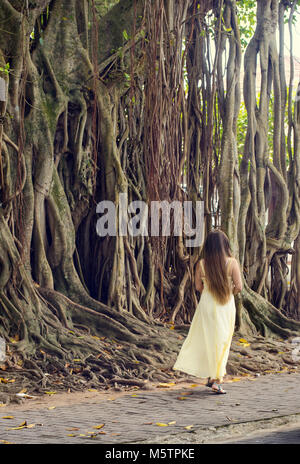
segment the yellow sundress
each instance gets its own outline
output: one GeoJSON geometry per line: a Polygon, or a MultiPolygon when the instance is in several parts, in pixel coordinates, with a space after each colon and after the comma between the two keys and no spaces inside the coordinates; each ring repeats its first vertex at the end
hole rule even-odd
{"type": "MultiPolygon", "coordinates": [[[[236,310],[234,297],[232,293],[229,300],[225,305],[219,304],[208,289],[205,280],[203,267],[201,261],[202,278],[204,287],[186,338],[182,346],[173,369],[201,378],[205,378],[209,377],[222,380],[226,373],[226,366],[228,359],[232,338],[234,331],[236,310]]],[[[227,273],[229,278],[231,266],[231,257],[226,261],[227,273]]]]}

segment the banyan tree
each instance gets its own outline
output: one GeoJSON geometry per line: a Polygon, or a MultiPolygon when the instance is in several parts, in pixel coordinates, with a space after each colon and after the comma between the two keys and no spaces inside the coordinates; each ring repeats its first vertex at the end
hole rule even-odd
{"type": "Polygon", "coordinates": [[[82,361],[87,377],[105,382],[117,378],[164,378],[164,368],[169,368],[182,338],[176,328],[191,321],[199,297],[194,288],[194,266],[201,253],[201,247],[187,247],[185,235],[120,234],[101,236],[97,233],[98,203],[106,201],[118,205],[125,194],[128,202],[141,201],[148,205],[155,201],[204,203],[204,233],[218,226],[228,234],[234,254],[239,260],[244,280],[243,293],[236,299],[237,311],[236,330],[243,335],[249,333],[286,338],[300,333],[300,208],[299,199],[300,145],[300,103],[295,90],[292,47],[290,54],[291,72],[287,82],[285,66],[285,34],[292,34],[298,2],[282,0],[237,1],[233,0],[2,0],[0,6],[0,149],[0,334],[7,342],[7,362],[10,368],[28,369],[44,385],[47,380],[43,373],[58,371],[66,375],[82,361]],[[242,12],[252,11],[253,24],[245,39],[242,12]],[[245,108],[244,124],[239,121],[242,103],[245,108]],[[288,259],[292,263],[288,277],[288,259]]]}

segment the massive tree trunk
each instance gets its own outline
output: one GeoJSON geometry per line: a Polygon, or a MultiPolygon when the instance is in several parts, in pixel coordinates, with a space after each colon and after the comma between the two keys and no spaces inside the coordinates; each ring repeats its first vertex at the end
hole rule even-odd
{"type": "MultiPolygon", "coordinates": [[[[194,263],[199,257],[200,248],[185,248],[183,236],[158,237],[122,235],[98,237],[96,206],[102,200],[115,202],[119,229],[119,200],[126,194],[128,201],[141,200],[148,204],[153,200],[204,200],[206,231],[219,224],[228,234],[235,254],[247,271],[244,293],[238,303],[238,329],[286,337],[300,331],[300,324],[283,316],[267,293],[265,283],[269,266],[282,270],[282,254],[287,252],[298,235],[298,157],[299,110],[295,112],[294,124],[295,146],[292,151],[289,173],[285,172],[280,143],[284,137],[275,133],[273,163],[267,156],[266,146],[268,91],[273,81],[277,108],[281,103],[278,63],[274,42],[277,1],[264,9],[259,1],[257,30],[245,57],[245,93],[249,121],[244,156],[239,171],[236,144],[236,128],[240,98],[239,83],[241,53],[235,1],[199,2],[121,0],[107,12],[103,2],[91,0],[42,0],[38,2],[2,0],[0,10],[0,42],[0,76],[6,83],[7,99],[1,103],[0,145],[1,149],[0,184],[0,334],[8,343],[8,367],[29,368],[44,389],[51,380],[43,373],[61,371],[65,379],[62,383],[81,383],[70,374],[78,369],[92,382],[112,383],[121,378],[163,379],[179,347],[181,336],[161,322],[190,323],[197,301],[193,278],[194,263]],[[266,203],[263,190],[271,181],[277,191],[281,220],[271,217],[269,226],[265,229],[266,203]],[[253,68],[258,50],[263,64],[261,103],[258,112],[253,91],[253,68]],[[216,54],[211,68],[210,30],[212,25],[205,15],[212,10],[214,15],[216,54]],[[225,50],[228,45],[229,53],[224,67],[225,50]],[[222,87],[224,71],[226,76],[226,90],[222,87]],[[289,227],[281,221],[289,217],[289,227]]],[[[290,300],[299,301],[299,278],[294,260],[290,300]]],[[[296,240],[294,259],[299,261],[299,247],[296,240]]]]}
{"type": "MultiPolygon", "coordinates": [[[[248,116],[248,122],[244,154],[241,164],[241,177],[243,184],[241,201],[244,206],[240,209],[239,238],[241,264],[245,270],[247,283],[244,293],[245,306],[248,310],[251,298],[249,292],[249,286],[280,310],[289,313],[288,308],[289,291],[287,287],[287,254],[294,253],[293,244],[299,234],[299,185],[297,179],[299,156],[297,143],[299,127],[292,119],[292,97],[293,61],[291,55],[291,78],[289,92],[289,103],[287,107],[283,46],[284,42],[283,29],[285,3],[277,1],[257,1],[257,23],[255,33],[248,46],[245,55],[244,98],[248,116]],[[285,118],[288,110],[289,128],[289,158],[287,162],[285,118]],[[268,139],[271,121],[270,112],[274,115],[273,139],[270,146],[268,139]],[[260,93],[257,99],[257,86],[258,62],[260,66],[260,93]],[[279,24],[280,28],[280,52],[277,51],[276,33],[279,24]],[[295,142],[292,148],[291,135],[294,131],[295,142]]],[[[285,325],[285,320],[280,318],[279,310],[275,332],[279,332],[285,325]]],[[[263,327],[273,331],[272,315],[273,308],[263,327]]],[[[255,305],[262,311],[263,299],[255,305]]],[[[298,102],[295,106],[295,119],[297,114],[298,102]]],[[[292,8],[290,20],[294,12],[292,8]]],[[[293,328],[299,325],[294,323],[293,328]]]]}
{"type": "MultiPolygon", "coordinates": [[[[151,378],[153,372],[164,379],[161,368],[165,366],[166,357],[178,348],[179,336],[151,320],[142,307],[139,299],[146,296],[142,274],[151,291],[151,255],[145,242],[136,260],[134,245],[122,237],[108,237],[101,239],[96,235],[96,203],[102,199],[117,201],[121,192],[127,192],[128,186],[124,165],[126,153],[121,157],[127,126],[123,127],[123,141],[118,129],[124,117],[120,103],[128,88],[124,74],[127,69],[120,54],[112,54],[107,62],[94,62],[89,51],[97,47],[95,30],[90,38],[89,24],[96,10],[89,8],[88,2],[46,0],[37,4],[5,1],[0,6],[1,28],[7,30],[7,34],[1,34],[1,64],[9,63],[11,71],[1,73],[7,83],[7,105],[0,108],[6,115],[2,137],[1,180],[1,287],[0,291],[1,313],[0,333],[8,343],[10,366],[28,366],[29,359],[46,388],[47,380],[42,373],[58,367],[67,375],[74,367],[74,359],[79,358],[93,381],[95,372],[104,384],[117,376],[151,378]],[[98,69],[105,73],[111,66],[118,75],[98,78],[98,69]],[[148,260],[147,269],[143,271],[144,254],[148,260]]],[[[128,14],[128,2],[121,2],[114,14],[128,14]]],[[[126,27],[131,28],[134,16],[131,9],[131,15],[126,27]]]]}

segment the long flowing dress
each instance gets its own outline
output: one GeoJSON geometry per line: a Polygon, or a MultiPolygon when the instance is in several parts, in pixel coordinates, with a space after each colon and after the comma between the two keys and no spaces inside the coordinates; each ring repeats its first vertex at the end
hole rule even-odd
{"type": "MultiPolygon", "coordinates": [[[[231,294],[228,302],[223,305],[219,304],[215,297],[211,294],[205,281],[205,273],[201,262],[200,262],[203,283],[204,287],[191,324],[187,337],[182,346],[173,369],[181,371],[200,378],[210,377],[216,379],[222,380],[226,373],[226,366],[228,359],[232,337],[234,332],[236,308],[233,294],[231,294]]],[[[226,263],[228,278],[230,279],[230,272],[232,259],[228,258],[226,263]]]]}

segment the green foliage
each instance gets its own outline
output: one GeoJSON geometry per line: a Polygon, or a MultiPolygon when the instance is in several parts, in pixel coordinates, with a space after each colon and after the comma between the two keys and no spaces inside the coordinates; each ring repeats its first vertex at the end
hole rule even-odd
{"type": "Polygon", "coordinates": [[[123,37],[126,42],[127,40],[128,42],[129,38],[128,34],[126,30],[123,30],[123,37]]]}
{"type": "Polygon", "coordinates": [[[237,147],[239,162],[240,162],[242,158],[246,134],[248,121],[247,116],[247,111],[244,102],[241,102],[240,107],[239,115],[237,121],[237,147]]]}
{"type": "Polygon", "coordinates": [[[256,1],[252,0],[242,0],[237,3],[237,13],[240,31],[241,43],[242,49],[245,49],[254,33],[256,24],[256,1]]]}
{"type": "Polygon", "coordinates": [[[0,72],[4,72],[7,76],[9,74],[10,70],[10,65],[8,61],[5,66],[6,67],[0,66],[0,72]]]}

